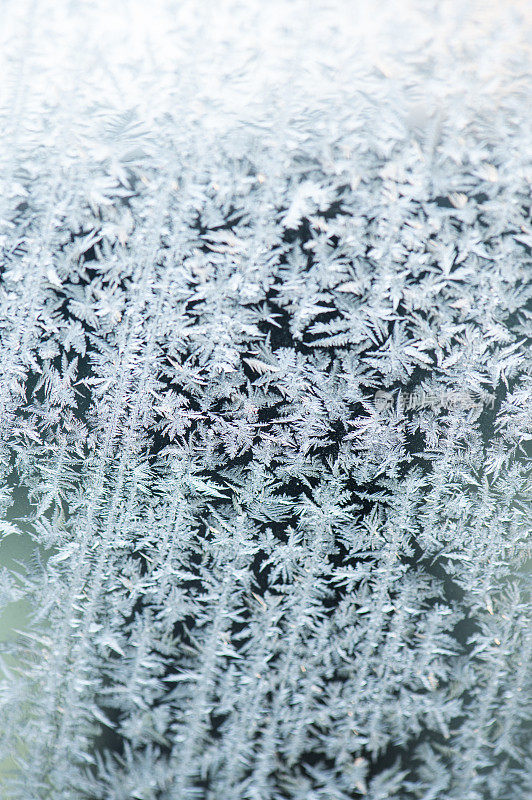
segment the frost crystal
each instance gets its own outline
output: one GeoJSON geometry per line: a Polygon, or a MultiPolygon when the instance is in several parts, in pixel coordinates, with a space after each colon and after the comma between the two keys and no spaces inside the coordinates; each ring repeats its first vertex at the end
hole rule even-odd
{"type": "Polygon", "coordinates": [[[0,608],[4,627],[0,669],[0,795],[12,800],[523,800],[529,796],[530,607],[528,603],[532,403],[530,20],[523,2],[306,0],[56,1],[7,0],[0,33],[0,450],[0,608]]]}

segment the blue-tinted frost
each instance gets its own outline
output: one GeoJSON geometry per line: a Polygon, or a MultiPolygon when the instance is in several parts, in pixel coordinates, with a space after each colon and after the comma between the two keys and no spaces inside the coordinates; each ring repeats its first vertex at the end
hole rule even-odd
{"type": "Polygon", "coordinates": [[[526,800],[529,788],[530,615],[526,591],[530,514],[532,282],[530,73],[525,12],[520,3],[422,3],[280,2],[13,2],[2,9],[0,196],[0,560],[0,610],[31,609],[23,630],[5,635],[0,656],[0,795],[11,800],[385,800],[526,800]],[[12,561],[16,537],[24,537],[26,572],[12,561]]]}

